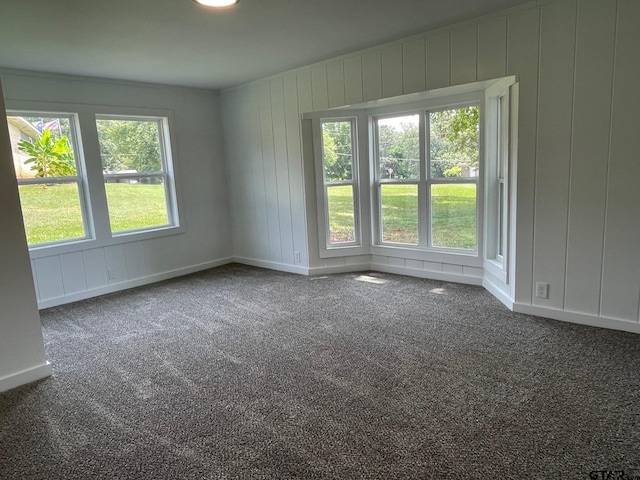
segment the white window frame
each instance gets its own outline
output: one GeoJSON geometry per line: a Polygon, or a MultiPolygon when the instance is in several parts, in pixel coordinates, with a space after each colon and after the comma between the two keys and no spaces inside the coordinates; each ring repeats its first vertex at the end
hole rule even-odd
{"type": "Polygon", "coordinates": [[[325,243],[328,249],[356,246],[360,246],[362,235],[360,216],[358,213],[360,209],[358,197],[359,189],[359,172],[357,159],[359,159],[357,143],[357,117],[337,117],[329,119],[320,119],[319,123],[321,130],[324,123],[339,122],[349,122],[351,126],[351,146],[352,150],[351,173],[351,180],[329,181],[326,178],[326,171],[324,161],[324,137],[322,131],[320,133],[322,140],[319,145],[321,161],[317,163],[317,178],[322,178],[322,200],[324,204],[321,211],[327,212],[326,215],[318,216],[319,221],[323,221],[324,225],[320,229],[324,230],[325,239],[325,243]],[[354,240],[347,242],[338,242],[332,243],[330,239],[330,233],[328,195],[328,188],[336,186],[352,186],[352,191],[354,218],[354,240]]]}
{"type": "Polygon", "coordinates": [[[67,184],[76,183],[78,190],[80,209],[84,233],[83,237],[66,239],[29,245],[30,250],[48,249],[52,247],[83,242],[94,238],[93,221],[89,206],[87,177],[78,113],[46,109],[32,110],[28,109],[6,109],[6,117],[31,117],[64,118],[69,120],[70,134],[69,142],[74,154],[76,176],[52,177],[41,177],[17,179],[18,186],[29,185],[67,184]]]}
{"type": "MultiPolygon", "coordinates": [[[[485,205],[492,205],[486,197],[487,183],[487,171],[494,159],[487,156],[485,144],[489,134],[487,120],[491,115],[486,105],[493,91],[517,86],[515,77],[511,76],[368,102],[360,104],[304,114],[303,119],[311,120],[315,159],[319,254],[320,258],[369,254],[482,268],[487,264],[486,257],[497,237],[486,234],[488,230],[496,231],[495,219],[487,214],[485,205]],[[404,244],[381,243],[379,224],[380,196],[377,192],[378,168],[374,158],[375,144],[371,118],[387,115],[393,116],[467,106],[471,104],[478,105],[480,109],[479,154],[479,173],[476,190],[477,200],[476,250],[434,247],[427,243],[416,246],[404,244]],[[326,205],[324,192],[318,172],[322,152],[318,147],[321,143],[320,119],[331,121],[331,119],[352,116],[358,118],[359,171],[360,201],[359,219],[362,230],[362,244],[335,248],[328,245],[325,227],[326,205]]],[[[502,207],[504,217],[513,216],[515,211],[514,186],[514,171],[506,171],[504,175],[510,190],[504,198],[502,207]]],[[[503,228],[503,245],[508,248],[503,254],[502,268],[506,271],[513,266],[513,239],[512,218],[505,232],[503,228]]],[[[420,228],[425,228],[430,219],[429,212],[424,208],[428,191],[425,171],[421,180],[426,183],[421,196],[419,188],[420,216],[420,228]]],[[[510,102],[511,107],[507,107],[511,129],[505,139],[511,153],[514,149],[515,121],[514,103],[510,102]]],[[[426,148],[423,125],[421,148],[426,148]]],[[[421,232],[421,238],[429,238],[428,232],[421,232]]],[[[469,183],[472,178],[465,178],[457,181],[469,183]]]]}
{"type": "Polygon", "coordinates": [[[96,121],[101,120],[130,121],[153,122],[158,125],[159,147],[162,171],[152,172],[130,173],[103,173],[104,181],[115,179],[137,179],[162,177],[165,194],[165,205],[168,223],[139,229],[113,232],[110,227],[112,237],[118,237],[147,232],[161,231],[170,228],[176,228],[179,224],[179,218],[173,164],[171,150],[169,122],[168,117],[156,116],[144,116],[109,114],[95,114],[96,121]]]}
{"type": "Polygon", "coordinates": [[[161,108],[111,106],[8,99],[6,103],[7,116],[12,116],[17,112],[57,114],[63,112],[76,118],[76,135],[77,151],[75,151],[78,170],[82,177],[84,218],[87,238],[33,245],[29,247],[30,258],[34,259],[75,252],[161,237],[181,234],[186,231],[183,219],[179,170],[176,164],[176,142],[174,136],[173,110],[161,108]],[[162,118],[165,131],[164,143],[167,147],[167,172],[170,177],[171,195],[166,197],[171,203],[173,224],[157,228],[119,232],[115,236],[111,233],[96,124],[96,116],[108,116],[145,118],[162,118]]]}

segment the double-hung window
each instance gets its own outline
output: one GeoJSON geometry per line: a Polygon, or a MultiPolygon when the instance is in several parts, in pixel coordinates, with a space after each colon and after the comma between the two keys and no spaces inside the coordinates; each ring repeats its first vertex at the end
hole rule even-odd
{"type": "Polygon", "coordinates": [[[86,200],[86,184],[81,152],[77,131],[77,116],[73,114],[45,112],[13,111],[7,117],[15,170],[18,182],[20,197],[27,240],[30,246],[40,246],[81,240],[90,236],[87,219],[86,200]]]}
{"type": "Polygon", "coordinates": [[[479,173],[480,169],[479,130],[479,105],[469,104],[433,109],[421,109],[414,112],[370,116],[374,134],[373,158],[375,163],[375,200],[374,245],[422,250],[467,252],[474,254],[477,250],[479,173]]]}
{"type": "Polygon", "coordinates": [[[319,229],[324,232],[324,243],[330,248],[359,245],[361,240],[358,194],[358,176],[356,131],[357,122],[355,118],[333,118],[329,120],[320,120],[320,131],[321,135],[320,148],[321,161],[317,166],[316,175],[322,179],[321,184],[322,194],[320,211],[327,212],[320,217],[321,224],[319,229]]]}
{"type": "Polygon", "coordinates": [[[96,121],[111,230],[114,234],[126,232],[164,227],[175,224],[176,220],[174,216],[172,180],[170,173],[170,151],[166,136],[166,119],[150,117],[127,117],[98,115],[96,121]]]}
{"type": "Polygon", "coordinates": [[[45,255],[52,247],[63,253],[83,248],[75,244],[91,242],[102,245],[122,242],[131,237],[143,238],[180,232],[169,128],[169,116],[108,115],[86,105],[71,113],[30,110],[10,110],[7,117],[15,171],[17,177],[26,234],[29,247],[40,255],[45,255]]]}

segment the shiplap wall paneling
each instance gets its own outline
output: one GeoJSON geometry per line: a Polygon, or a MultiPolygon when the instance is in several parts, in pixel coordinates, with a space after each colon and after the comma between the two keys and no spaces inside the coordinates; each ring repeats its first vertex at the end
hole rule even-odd
{"type": "Polygon", "coordinates": [[[259,98],[260,126],[262,146],[262,154],[264,174],[265,195],[267,211],[267,221],[270,251],[269,261],[281,263],[282,259],[282,238],[280,228],[280,224],[277,177],[276,172],[276,165],[274,148],[273,123],[270,85],[268,81],[263,81],[259,83],[259,98]]]}
{"type": "Polygon", "coordinates": [[[507,75],[517,75],[520,88],[518,120],[517,185],[517,216],[516,229],[517,233],[515,293],[517,302],[530,305],[532,301],[534,200],[537,127],[539,32],[540,14],[538,8],[512,14],[508,18],[507,75]]]}
{"type": "Polygon", "coordinates": [[[381,51],[373,51],[362,55],[362,67],[363,95],[364,101],[376,100],[382,98],[382,68],[381,51]]]}
{"type": "Polygon", "coordinates": [[[576,20],[576,0],[563,0],[543,5],[541,9],[541,36],[539,102],[539,116],[536,175],[534,245],[534,282],[544,282],[549,284],[548,299],[534,297],[533,304],[562,310],[564,301],[565,266],[567,237],[568,193],[571,147],[576,20]]]}
{"type": "Polygon", "coordinates": [[[90,290],[104,287],[108,285],[108,281],[107,272],[104,249],[100,248],[82,251],[86,278],[87,289],[90,290]]]}
{"type": "Polygon", "coordinates": [[[446,31],[426,38],[426,86],[428,90],[451,86],[451,53],[450,32],[446,31]]]}
{"type": "Polygon", "coordinates": [[[33,282],[34,282],[35,292],[38,302],[40,299],[40,297],[38,283],[38,277],[36,269],[35,261],[32,259],[30,259],[30,265],[32,273],[33,282]]]}
{"type": "Polygon", "coordinates": [[[318,254],[318,250],[319,252],[315,198],[315,178],[313,161],[313,146],[309,140],[312,136],[310,122],[306,121],[300,124],[300,115],[312,111],[313,107],[312,96],[312,84],[311,75],[309,70],[303,70],[297,74],[297,95],[299,115],[297,121],[300,125],[301,138],[306,139],[301,144],[302,152],[301,150],[302,159],[304,194],[305,202],[306,234],[308,242],[308,266],[312,268],[320,266],[318,254]]]}
{"type": "Polygon", "coordinates": [[[327,70],[326,65],[311,67],[311,82],[312,88],[313,110],[325,110],[329,107],[328,98],[328,91],[327,70]]]}
{"type": "Polygon", "coordinates": [[[345,98],[346,104],[355,104],[363,102],[363,88],[362,65],[362,56],[354,56],[344,60],[345,93],[345,98]]]}
{"type": "Polygon", "coordinates": [[[59,256],[55,256],[39,258],[34,261],[36,269],[38,292],[38,300],[44,300],[56,298],[64,296],[64,286],[59,256]]]}
{"type": "Polygon", "coordinates": [[[499,17],[480,23],[478,29],[478,70],[477,74],[478,80],[484,80],[496,78],[504,76],[506,72],[507,48],[507,17],[499,17]]]}
{"type": "Polygon", "coordinates": [[[381,51],[382,79],[382,93],[385,98],[402,95],[403,91],[403,54],[402,45],[395,45],[381,51]]]}
{"type": "Polygon", "coordinates": [[[455,85],[473,82],[477,80],[477,50],[478,28],[476,24],[456,28],[451,31],[451,84],[455,85]]]}
{"type": "Polygon", "coordinates": [[[565,309],[598,316],[601,284],[603,241],[609,149],[616,13],[616,1],[581,0],[578,9],[575,80],[574,118],[572,138],[572,152],[565,299],[565,309]]]}
{"type": "Polygon", "coordinates": [[[60,266],[62,275],[63,285],[65,295],[69,295],[87,291],[86,269],[82,252],[74,252],[72,253],[64,254],[59,256],[60,266]]]}
{"type": "Polygon", "coordinates": [[[126,261],[125,249],[123,244],[109,246],[104,248],[105,261],[107,269],[107,277],[109,285],[113,284],[123,282],[129,279],[126,261]]]}
{"type": "Polygon", "coordinates": [[[294,255],[291,201],[289,187],[290,185],[285,114],[284,95],[284,86],[282,76],[270,81],[271,91],[273,133],[276,170],[276,181],[278,201],[279,224],[281,235],[281,262],[291,265],[295,264],[294,255]]]}
{"type": "Polygon", "coordinates": [[[248,120],[249,137],[251,148],[251,164],[253,175],[253,180],[254,202],[253,208],[254,212],[254,219],[249,219],[249,221],[254,220],[256,225],[255,231],[258,235],[260,240],[257,244],[256,250],[252,252],[255,256],[254,258],[266,260],[270,259],[270,243],[269,228],[267,218],[267,203],[265,185],[265,176],[263,160],[261,131],[259,111],[260,105],[258,98],[258,92],[256,86],[250,86],[248,94],[249,105],[248,120]]]}
{"type": "Polygon", "coordinates": [[[300,121],[297,88],[297,77],[295,73],[285,74],[283,81],[284,93],[284,107],[289,176],[289,186],[290,190],[293,244],[294,251],[300,252],[300,262],[303,266],[308,264],[308,260],[304,203],[305,205],[303,182],[302,159],[300,129],[300,121]]]}
{"type": "Polygon", "coordinates": [[[345,105],[345,86],[344,63],[343,61],[336,61],[338,62],[333,62],[327,65],[327,79],[328,101],[328,106],[332,108],[345,105]]]}
{"type": "Polygon", "coordinates": [[[606,217],[605,244],[601,315],[613,318],[638,321],[638,302],[640,291],[640,214],[640,189],[637,184],[640,177],[640,163],[637,156],[640,151],[640,136],[638,132],[638,107],[640,103],[640,90],[637,85],[640,74],[640,63],[638,59],[638,46],[640,42],[640,3],[636,0],[620,0],[617,21],[617,36],[615,64],[614,92],[609,173],[608,198],[606,217]]]}
{"type": "Polygon", "coordinates": [[[426,88],[426,46],[424,37],[407,43],[402,45],[402,65],[403,93],[407,94],[424,91],[426,88]]]}

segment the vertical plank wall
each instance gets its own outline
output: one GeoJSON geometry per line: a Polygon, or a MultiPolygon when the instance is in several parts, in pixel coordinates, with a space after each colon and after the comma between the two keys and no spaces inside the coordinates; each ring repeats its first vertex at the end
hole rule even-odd
{"type": "Polygon", "coordinates": [[[636,0],[555,0],[531,3],[526,6],[323,62],[222,92],[222,103],[230,177],[235,256],[269,266],[293,271],[364,264],[390,264],[411,272],[456,272],[471,277],[483,275],[477,269],[404,259],[377,257],[319,259],[315,237],[315,194],[311,169],[304,158],[300,145],[301,113],[508,75],[516,75],[520,84],[519,113],[517,202],[516,303],[522,310],[554,317],[639,331],[640,265],[640,190],[635,183],[640,176],[640,137],[635,130],[640,102],[637,86],[640,70],[636,49],[640,42],[640,3],[636,0]],[[549,298],[535,297],[535,282],[549,283],[549,298]],[[279,248],[270,244],[280,238],[279,248]]]}

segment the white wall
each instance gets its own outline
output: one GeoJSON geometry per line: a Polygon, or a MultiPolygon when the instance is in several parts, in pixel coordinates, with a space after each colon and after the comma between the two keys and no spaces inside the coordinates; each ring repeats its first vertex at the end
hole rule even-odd
{"type": "Polygon", "coordinates": [[[309,156],[301,153],[300,113],[514,74],[520,82],[517,197],[516,310],[562,319],[640,332],[639,313],[640,283],[640,188],[635,184],[640,176],[640,137],[636,130],[640,98],[637,82],[640,75],[637,47],[640,43],[640,3],[636,0],[556,0],[536,2],[505,12],[309,66],[224,91],[222,101],[235,256],[241,261],[293,271],[318,271],[324,269],[378,268],[440,278],[449,274],[477,279],[481,272],[464,270],[463,266],[388,257],[356,257],[320,259],[317,254],[314,181],[309,156]],[[534,288],[537,281],[549,283],[549,299],[535,298],[534,288]],[[295,262],[295,251],[301,252],[301,262],[295,262]]]}
{"type": "MultiPolygon", "coordinates": [[[[148,109],[165,109],[172,112],[175,142],[172,146],[173,160],[178,179],[178,199],[181,204],[181,223],[185,228],[183,233],[145,240],[133,236],[123,242],[104,245],[97,242],[86,242],[70,251],[39,252],[32,254],[32,267],[40,307],[46,307],[150,282],[229,262],[231,255],[231,238],[219,101],[218,93],[211,91],[144,85],[10,71],[2,71],[0,75],[3,80],[7,110],[31,101],[36,109],[39,102],[51,102],[84,106],[101,106],[148,109]],[[114,274],[110,280],[107,274],[108,269],[114,274]]],[[[6,227],[0,221],[0,230],[6,227]]]]}
{"type": "Polygon", "coordinates": [[[11,152],[1,87],[0,85],[0,206],[0,265],[2,265],[0,280],[0,391],[50,375],[50,367],[46,364],[40,323],[33,282],[29,265],[29,258],[11,152]]]}

